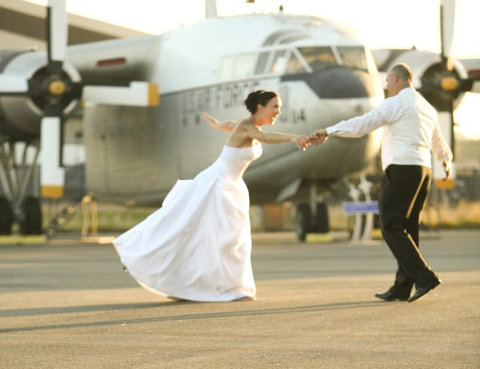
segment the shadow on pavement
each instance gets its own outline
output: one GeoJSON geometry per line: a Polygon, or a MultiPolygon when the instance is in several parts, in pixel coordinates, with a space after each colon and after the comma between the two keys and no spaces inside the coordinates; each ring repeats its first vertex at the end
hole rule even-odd
{"type": "MultiPolygon", "coordinates": [[[[5,333],[48,330],[57,329],[64,329],[81,328],[97,326],[107,326],[139,324],[168,321],[207,319],[225,318],[262,315],[304,313],[311,312],[328,311],[340,309],[349,309],[362,308],[370,306],[389,305],[393,304],[380,301],[361,301],[357,302],[347,302],[330,304],[280,308],[270,309],[250,310],[193,314],[176,315],[131,319],[122,319],[106,321],[88,322],[65,324],[58,324],[28,327],[8,328],[0,329],[0,333],[5,333]]],[[[160,307],[164,307],[179,304],[198,304],[195,302],[166,302],[164,303],[124,304],[106,305],[101,305],[70,307],[60,308],[61,307],[36,309],[28,309],[17,311],[10,310],[0,311],[0,316],[16,316],[42,314],[49,314],[68,313],[131,309],[160,307]]]]}

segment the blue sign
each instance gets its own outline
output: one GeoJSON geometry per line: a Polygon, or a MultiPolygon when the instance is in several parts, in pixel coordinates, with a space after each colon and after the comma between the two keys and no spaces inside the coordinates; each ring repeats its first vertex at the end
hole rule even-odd
{"type": "Polygon", "coordinates": [[[343,209],[346,214],[362,214],[371,213],[378,214],[379,212],[378,207],[378,203],[377,201],[365,202],[357,202],[353,201],[351,202],[343,202],[343,209]]]}

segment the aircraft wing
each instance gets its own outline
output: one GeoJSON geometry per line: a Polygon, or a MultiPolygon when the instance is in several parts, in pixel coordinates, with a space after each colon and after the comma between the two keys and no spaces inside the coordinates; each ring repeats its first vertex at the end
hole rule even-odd
{"type": "Polygon", "coordinates": [[[477,58],[460,59],[460,61],[464,66],[467,71],[469,78],[472,78],[474,81],[471,91],[472,92],[480,93],[480,57],[478,58],[477,58]]]}

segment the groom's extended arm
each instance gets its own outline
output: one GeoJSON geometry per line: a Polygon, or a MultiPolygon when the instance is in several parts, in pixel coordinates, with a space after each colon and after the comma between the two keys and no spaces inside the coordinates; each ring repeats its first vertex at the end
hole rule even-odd
{"type": "Polygon", "coordinates": [[[339,123],[333,125],[316,131],[311,134],[312,143],[317,145],[325,142],[329,136],[354,137],[360,137],[394,120],[401,110],[401,106],[399,104],[395,104],[395,100],[391,99],[382,102],[379,106],[362,115],[338,122],[339,123]]]}

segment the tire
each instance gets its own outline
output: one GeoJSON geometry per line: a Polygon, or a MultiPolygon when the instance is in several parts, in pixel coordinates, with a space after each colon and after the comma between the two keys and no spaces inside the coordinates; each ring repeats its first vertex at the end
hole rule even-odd
{"type": "Polygon", "coordinates": [[[10,203],[6,198],[2,197],[0,197],[0,234],[3,235],[11,235],[13,220],[14,220],[13,211],[10,203]]]}
{"type": "Polygon", "coordinates": [[[307,233],[311,232],[311,214],[310,205],[302,203],[298,205],[297,209],[296,220],[296,228],[297,238],[301,241],[305,241],[307,233]]]}
{"type": "Polygon", "coordinates": [[[317,203],[316,210],[316,214],[315,231],[319,233],[327,233],[330,231],[329,222],[329,217],[327,204],[323,202],[319,203],[317,203]]]}
{"type": "Polygon", "coordinates": [[[42,234],[42,217],[40,203],[40,199],[32,197],[27,197],[24,202],[25,219],[22,223],[21,228],[21,233],[27,235],[37,235],[42,234]]]}

